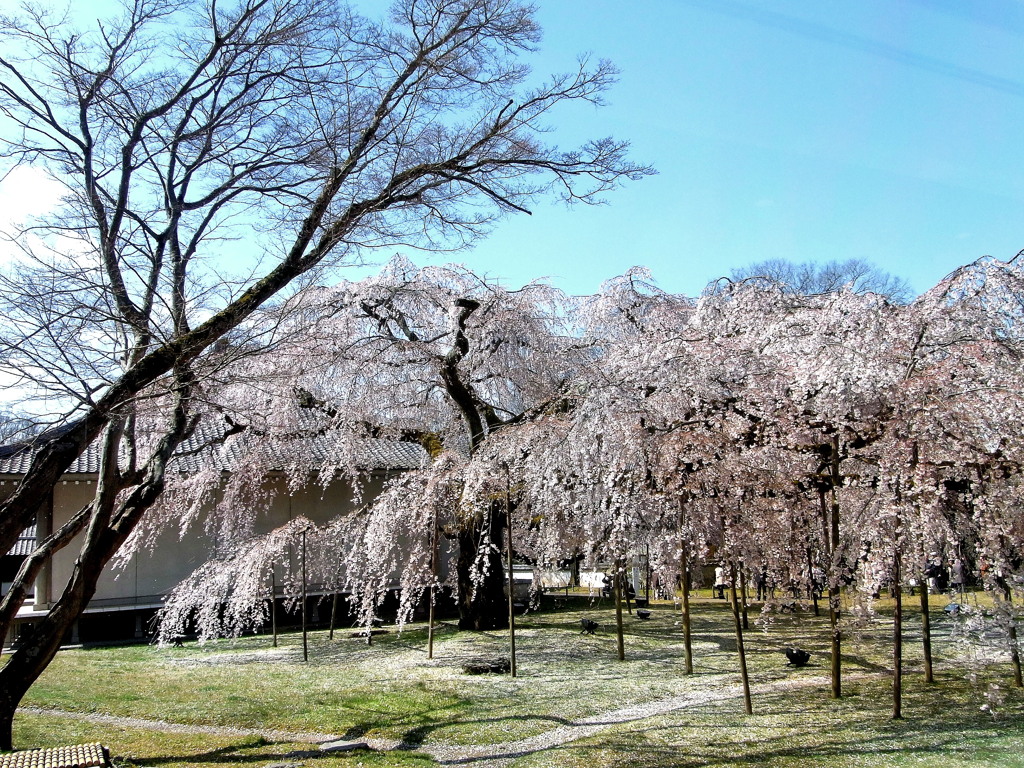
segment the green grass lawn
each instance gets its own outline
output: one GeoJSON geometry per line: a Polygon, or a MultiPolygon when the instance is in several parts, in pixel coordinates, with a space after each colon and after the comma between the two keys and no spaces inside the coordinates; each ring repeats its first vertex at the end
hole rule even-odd
{"type": "Polygon", "coordinates": [[[779,617],[765,629],[752,624],[746,638],[756,714],[747,717],[735,692],[739,679],[731,617],[725,602],[704,595],[693,604],[695,675],[683,675],[680,620],[670,603],[656,604],[649,622],[626,616],[626,662],[616,661],[613,610],[579,599],[562,610],[530,613],[517,626],[519,676],[469,676],[460,671],[464,662],[508,653],[505,633],[459,633],[447,626],[438,632],[433,660],[426,659],[424,626],[374,638],[371,647],[343,632],[330,641],[325,632],[312,633],[309,663],[302,663],[300,635],[283,635],[277,649],[267,635],[179,648],[136,646],[62,651],[26,699],[15,724],[15,743],[23,748],[97,740],[109,745],[118,763],[156,766],[290,763],[296,765],[428,766],[444,746],[510,745],[490,750],[507,758],[495,764],[518,766],[808,766],[1024,766],[1024,695],[1012,687],[1010,668],[996,658],[981,664],[949,635],[954,620],[940,612],[945,599],[933,599],[938,684],[926,687],[922,677],[918,618],[908,605],[906,629],[904,720],[891,720],[891,628],[883,601],[877,617],[848,634],[844,647],[844,698],[829,698],[827,618],[807,612],[779,617]],[[404,746],[400,750],[309,756],[309,743],[220,732],[168,733],[141,722],[97,722],[86,717],[98,714],[221,728],[265,729],[371,739],[404,746]],[[813,652],[810,666],[800,669],[787,668],[782,648],[796,644],[813,652]],[[594,618],[602,625],[595,636],[580,635],[579,618],[594,618]],[[655,707],[653,714],[607,714],[646,702],[655,707]],[[686,705],[658,708],[661,702],[682,697],[686,705]],[[580,729],[579,720],[595,716],[596,724],[580,729]],[[82,713],[77,719],[41,710],[82,713]]]}

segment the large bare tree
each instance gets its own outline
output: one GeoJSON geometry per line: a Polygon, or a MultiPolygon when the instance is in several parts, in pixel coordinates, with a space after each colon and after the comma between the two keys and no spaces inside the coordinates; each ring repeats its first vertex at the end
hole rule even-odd
{"type": "Polygon", "coordinates": [[[782,286],[791,293],[802,294],[835,293],[845,288],[857,293],[876,293],[903,305],[914,297],[914,292],[905,279],[880,269],[864,259],[852,258],[844,261],[808,262],[795,263],[782,259],[769,259],[752,263],[744,267],[732,270],[732,279],[759,278],[769,283],[782,286]]]}
{"type": "Polygon", "coordinates": [[[163,488],[164,469],[179,443],[191,434],[205,384],[230,351],[248,348],[238,335],[274,332],[252,321],[258,309],[324,268],[360,260],[368,247],[407,243],[429,248],[463,246],[487,232],[490,222],[509,212],[524,212],[539,195],[552,192],[571,202],[594,202],[619,182],[651,172],[627,160],[625,143],[605,138],[562,152],[542,141],[553,109],[566,100],[598,102],[615,75],[608,62],[581,63],[567,75],[536,83],[521,60],[540,40],[530,5],[508,0],[425,0],[397,2],[383,24],[367,20],[331,0],[127,0],[119,16],[84,29],[41,3],[0,19],[0,152],[8,166],[35,164],[64,184],[65,195],[54,212],[14,238],[20,253],[1,278],[0,372],[49,416],[51,427],[24,449],[33,455],[27,474],[0,507],[0,552],[9,548],[65,470],[90,445],[98,446],[102,466],[94,500],[64,528],[42,541],[0,606],[0,636],[6,633],[32,579],[47,557],[73,540],[82,547],[76,568],[58,601],[0,670],[0,748],[10,748],[12,717],[19,700],[55,654],[62,637],[89,600],[99,574],[163,488]]]}

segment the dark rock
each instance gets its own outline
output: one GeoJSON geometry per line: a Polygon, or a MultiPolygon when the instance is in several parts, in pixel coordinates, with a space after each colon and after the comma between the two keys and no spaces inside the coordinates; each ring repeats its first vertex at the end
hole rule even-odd
{"type": "Polygon", "coordinates": [[[509,673],[511,670],[511,664],[509,658],[503,658],[492,660],[479,660],[467,663],[462,668],[466,674],[496,674],[509,673]]]}
{"type": "Polygon", "coordinates": [[[354,639],[364,639],[370,636],[374,636],[387,634],[387,630],[381,629],[374,629],[369,631],[365,630],[360,630],[351,634],[350,637],[354,639]]]}
{"type": "Polygon", "coordinates": [[[804,650],[797,648],[786,648],[785,653],[789,661],[789,664],[795,667],[804,667],[809,661],[810,657],[810,653],[804,650]]]}

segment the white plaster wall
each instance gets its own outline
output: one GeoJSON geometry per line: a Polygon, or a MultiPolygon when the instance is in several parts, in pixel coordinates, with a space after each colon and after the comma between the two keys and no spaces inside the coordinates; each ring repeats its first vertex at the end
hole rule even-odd
{"type": "MultiPolygon", "coordinates": [[[[215,545],[200,523],[181,536],[178,530],[164,530],[150,547],[134,556],[124,568],[116,569],[109,564],[98,583],[92,605],[147,603],[170,590],[208,559],[215,545]]],[[[302,514],[316,523],[322,523],[337,515],[353,510],[356,504],[350,485],[342,480],[325,488],[313,483],[291,495],[287,493],[282,477],[267,480],[267,490],[277,491],[268,509],[257,516],[255,526],[258,533],[267,532],[302,514]]],[[[89,502],[95,490],[95,481],[79,479],[63,481],[55,488],[53,525],[55,529],[67,521],[73,513],[89,502]]],[[[48,596],[51,601],[56,598],[70,576],[81,541],[81,535],[55,556],[52,565],[54,594],[48,596]]],[[[373,498],[379,491],[384,479],[374,476],[365,484],[362,503],[373,498]]]]}

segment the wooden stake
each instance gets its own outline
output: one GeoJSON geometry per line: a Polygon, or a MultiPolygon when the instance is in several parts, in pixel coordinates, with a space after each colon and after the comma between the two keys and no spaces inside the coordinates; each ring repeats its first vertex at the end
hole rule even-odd
{"type": "Polygon", "coordinates": [[[431,548],[431,581],[429,593],[428,620],[428,659],[433,659],[435,611],[437,571],[438,523],[436,506],[433,513],[433,522],[431,548]]]}
{"type": "Polygon", "coordinates": [[[899,549],[898,537],[894,556],[893,581],[894,585],[893,594],[895,603],[894,610],[893,639],[893,719],[902,719],[902,709],[901,705],[902,693],[902,595],[901,558],[899,549]]]}
{"type": "Polygon", "coordinates": [[[741,608],[742,626],[743,630],[749,630],[748,617],[748,596],[745,571],[741,563],[740,571],[739,569],[741,608]]]}
{"type": "Polygon", "coordinates": [[[308,662],[308,647],[307,624],[306,606],[307,594],[306,553],[306,529],[302,530],[301,547],[301,569],[302,591],[301,615],[303,650],[303,661],[308,662]]]}
{"type": "Polygon", "coordinates": [[[652,573],[650,563],[650,546],[646,544],[645,565],[645,598],[647,606],[650,607],[650,591],[651,577],[652,573]]]}
{"type": "Polygon", "coordinates": [[[516,656],[515,631],[514,596],[514,582],[511,513],[509,507],[509,494],[508,487],[506,487],[506,530],[508,585],[508,610],[509,632],[510,662],[510,673],[512,677],[517,677],[516,656]]]}
{"type": "Polygon", "coordinates": [[[1024,687],[1024,678],[1022,678],[1022,669],[1018,639],[1018,633],[1012,607],[1013,604],[1011,588],[1007,582],[1002,581],[1001,585],[1003,592],[1004,598],[1007,604],[1009,625],[1008,630],[1009,647],[1014,675],[1014,685],[1019,688],[1024,687]]]}
{"type": "Polygon", "coordinates": [[[842,632],[840,627],[841,609],[841,593],[837,581],[835,554],[838,543],[839,505],[835,486],[838,484],[838,438],[832,438],[832,478],[831,503],[827,503],[824,489],[819,492],[823,533],[824,552],[828,557],[828,570],[825,575],[828,581],[829,623],[831,632],[830,649],[831,697],[837,699],[842,697],[841,672],[841,658],[842,632]]]}
{"type": "Polygon", "coordinates": [[[623,617],[622,614],[622,573],[621,564],[618,560],[616,563],[616,571],[613,583],[614,591],[614,598],[616,613],[617,641],[617,658],[621,661],[625,661],[624,648],[623,617]]]}
{"type": "Polygon", "coordinates": [[[831,697],[837,699],[842,697],[841,686],[841,655],[842,633],[839,625],[841,606],[839,588],[829,585],[829,617],[831,633],[831,658],[830,662],[831,682],[831,697]]]}
{"type": "Polygon", "coordinates": [[[737,645],[744,699],[745,713],[749,715],[753,714],[749,680],[746,662],[742,623],[736,587],[736,571],[734,563],[730,563],[730,582],[729,586],[737,645]]]}
{"type": "Polygon", "coordinates": [[[690,582],[687,547],[684,541],[681,548],[681,570],[682,598],[681,602],[682,612],[682,622],[684,637],[684,658],[686,674],[693,674],[690,610],[689,598],[690,582]]]}
{"type": "Polygon", "coordinates": [[[276,594],[275,565],[271,561],[271,594],[270,607],[272,628],[273,640],[273,648],[278,647],[278,637],[276,617],[276,594]]]}
{"type": "Polygon", "coordinates": [[[813,603],[814,616],[820,616],[820,612],[818,596],[818,587],[814,573],[814,564],[811,546],[807,546],[807,555],[809,574],[810,590],[813,603]]]}
{"type": "Polygon", "coordinates": [[[925,675],[925,682],[929,684],[934,683],[933,663],[932,656],[930,625],[929,588],[927,575],[922,575],[920,582],[920,601],[922,620],[922,639],[925,675]]]}

